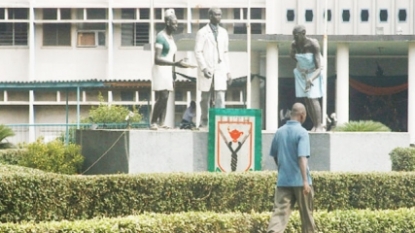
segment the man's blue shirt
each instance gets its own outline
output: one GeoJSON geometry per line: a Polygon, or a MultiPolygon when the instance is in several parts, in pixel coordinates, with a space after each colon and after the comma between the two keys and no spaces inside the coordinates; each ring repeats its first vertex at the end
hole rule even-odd
{"type": "MultiPolygon", "coordinates": [[[[271,145],[270,155],[278,158],[278,174],[277,187],[296,187],[303,186],[303,181],[298,161],[299,157],[310,157],[310,146],[309,135],[306,129],[302,127],[300,122],[291,120],[278,129],[275,135],[271,145]]],[[[308,184],[312,184],[309,168],[307,166],[307,172],[308,184]]]]}

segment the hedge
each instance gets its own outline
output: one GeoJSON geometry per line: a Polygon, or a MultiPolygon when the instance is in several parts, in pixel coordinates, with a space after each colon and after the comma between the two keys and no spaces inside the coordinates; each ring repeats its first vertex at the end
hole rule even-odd
{"type": "MultiPolygon", "coordinates": [[[[0,168],[0,222],[19,222],[29,220],[37,221],[87,219],[98,217],[110,217],[123,216],[145,212],[170,213],[193,211],[233,212],[237,211],[244,212],[257,212],[272,211],[276,172],[216,173],[178,173],[127,175],[85,176],[72,176],[38,172],[16,172],[0,168]]],[[[415,207],[415,173],[342,173],[314,172],[315,204],[315,210],[380,209],[393,209],[415,207]]]]}
{"type": "MultiPolygon", "coordinates": [[[[10,223],[0,224],[0,232],[29,233],[35,232],[50,233],[117,233],[121,232],[160,233],[168,232],[171,233],[265,233],[271,212],[259,213],[227,213],[197,212],[188,212],[186,213],[164,214],[156,214],[152,213],[120,218],[106,218],[76,221],[47,222],[37,223],[32,222],[17,224],[10,223]]],[[[317,228],[319,233],[339,233],[343,232],[348,233],[352,232],[367,233],[379,232],[380,233],[415,232],[415,209],[399,209],[397,210],[383,210],[379,211],[361,210],[337,211],[330,212],[324,211],[314,213],[317,228]]],[[[294,233],[301,232],[301,225],[298,212],[294,211],[286,229],[285,233],[294,233]]]]}
{"type": "Polygon", "coordinates": [[[397,147],[389,153],[392,163],[392,170],[395,171],[415,171],[415,148],[413,147],[397,147]]]}

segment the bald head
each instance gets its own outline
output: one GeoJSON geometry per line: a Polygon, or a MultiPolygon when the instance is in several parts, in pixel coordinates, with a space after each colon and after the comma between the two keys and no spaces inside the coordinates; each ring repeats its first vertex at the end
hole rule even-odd
{"type": "Polygon", "coordinates": [[[292,108],[291,113],[291,120],[296,120],[302,123],[304,123],[304,122],[306,118],[306,110],[305,106],[301,103],[295,103],[292,108]]]}

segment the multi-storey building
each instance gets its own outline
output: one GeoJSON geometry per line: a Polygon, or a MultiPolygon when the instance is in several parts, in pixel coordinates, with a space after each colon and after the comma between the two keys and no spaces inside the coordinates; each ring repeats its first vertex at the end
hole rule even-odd
{"type": "MultiPolygon", "coordinates": [[[[295,25],[302,24],[307,28],[307,34],[318,39],[327,60],[326,70],[328,79],[327,98],[322,100],[325,112],[336,111],[339,123],[361,118],[371,103],[385,110],[384,103],[356,101],[360,92],[369,95],[400,93],[401,101],[384,100],[401,107],[393,109],[401,124],[397,129],[411,132],[411,141],[415,141],[415,69],[415,9],[413,0],[294,0],[290,1],[274,0],[230,0],[226,1],[176,0],[1,0],[0,5],[0,61],[2,73],[0,77],[0,111],[1,123],[65,123],[65,105],[69,106],[69,120],[73,122],[80,119],[76,115],[86,116],[90,107],[98,104],[99,91],[109,103],[125,105],[141,105],[143,113],[147,115],[154,97],[151,91],[152,44],[155,33],[163,28],[163,10],[174,7],[180,26],[175,36],[178,47],[177,58],[189,57],[194,62],[193,48],[196,31],[208,22],[207,10],[215,5],[223,10],[222,24],[230,33],[231,69],[233,77],[239,79],[227,93],[227,104],[234,107],[263,108],[264,129],[274,129],[278,128],[279,110],[292,104],[295,100],[292,82],[295,63],[289,56],[292,30],[295,25]],[[327,50],[324,41],[323,34],[327,34],[327,50]]],[[[190,78],[196,76],[196,70],[178,69],[176,91],[170,101],[169,118],[172,124],[179,121],[186,105],[192,100],[199,99],[195,84],[190,78]]]]}

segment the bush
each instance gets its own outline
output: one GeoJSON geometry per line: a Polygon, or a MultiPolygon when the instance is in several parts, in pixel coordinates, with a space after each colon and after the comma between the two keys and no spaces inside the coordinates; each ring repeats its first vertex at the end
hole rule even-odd
{"type": "MultiPolygon", "coordinates": [[[[159,214],[149,213],[140,215],[125,217],[97,219],[69,222],[65,221],[59,222],[46,222],[38,223],[30,222],[17,224],[9,223],[0,225],[0,233],[7,232],[23,233],[32,232],[87,233],[110,233],[129,232],[152,233],[162,233],[166,232],[173,233],[266,233],[267,227],[271,213],[267,212],[261,213],[252,212],[248,214],[239,212],[231,213],[191,212],[186,213],[166,214],[159,214]]],[[[352,232],[367,233],[379,232],[386,233],[409,232],[414,232],[415,224],[415,209],[401,209],[397,210],[389,210],[375,211],[363,210],[324,212],[315,212],[314,214],[317,230],[321,233],[348,233],[352,232]]],[[[294,211],[288,223],[285,233],[294,233],[301,232],[301,225],[298,211],[294,211]]]]}
{"type": "MultiPolygon", "coordinates": [[[[95,176],[71,176],[48,173],[33,174],[16,172],[0,173],[1,178],[0,187],[0,222],[18,222],[30,220],[38,221],[88,219],[96,217],[111,217],[124,216],[146,212],[171,213],[194,211],[233,212],[264,212],[272,210],[276,176],[276,172],[251,172],[226,174],[222,173],[183,173],[161,174],[119,175],[95,176]]],[[[339,210],[364,209],[393,209],[415,207],[415,193],[412,189],[415,185],[415,173],[406,172],[374,173],[350,173],[312,172],[314,189],[316,194],[314,205],[316,211],[326,210],[330,211],[339,210]]]]}
{"type": "Polygon", "coordinates": [[[70,144],[65,146],[61,140],[56,140],[46,143],[44,143],[42,138],[40,138],[35,142],[27,145],[27,152],[19,162],[18,160],[18,165],[32,168],[36,168],[45,171],[66,174],[75,174],[80,172],[84,159],[84,158],[81,154],[80,146],[74,144],[70,144]]]}
{"type": "Polygon", "coordinates": [[[383,124],[379,122],[369,121],[351,121],[349,122],[335,127],[332,131],[343,132],[390,132],[391,130],[390,128],[383,124]]]}
{"type": "Polygon", "coordinates": [[[392,170],[395,171],[415,171],[415,148],[413,147],[401,148],[403,147],[399,147],[397,148],[396,148],[389,154],[392,162],[392,170]]]}
{"type": "Polygon", "coordinates": [[[126,118],[128,115],[128,121],[131,123],[137,123],[141,121],[142,117],[138,110],[133,105],[133,109],[131,112],[126,106],[109,105],[104,101],[103,97],[100,92],[98,98],[100,102],[99,107],[92,107],[89,113],[89,117],[86,121],[89,123],[124,123],[127,121],[126,118]]]}
{"type": "Polygon", "coordinates": [[[23,149],[3,149],[5,150],[0,150],[0,163],[12,165],[17,165],[19,162],[27,152],[27,150],[23,149]]]}

